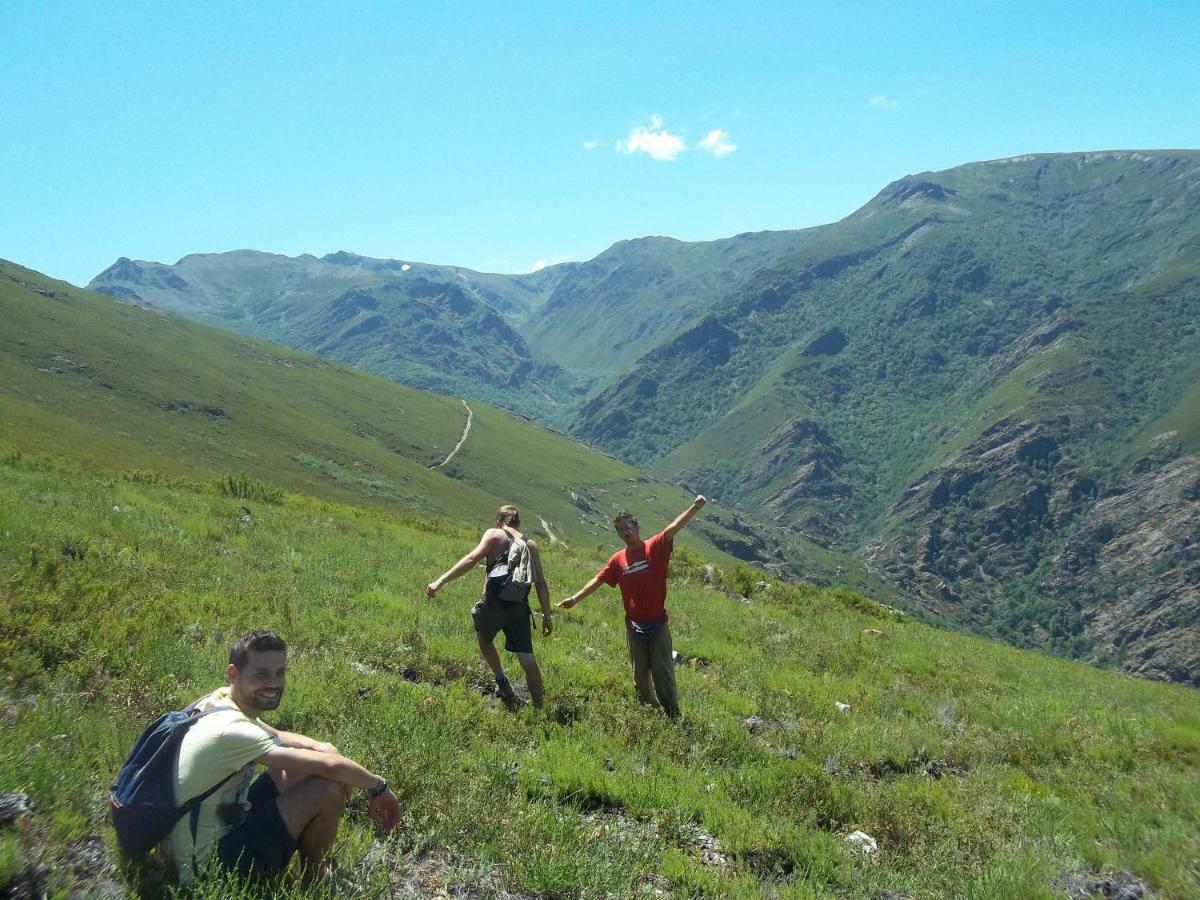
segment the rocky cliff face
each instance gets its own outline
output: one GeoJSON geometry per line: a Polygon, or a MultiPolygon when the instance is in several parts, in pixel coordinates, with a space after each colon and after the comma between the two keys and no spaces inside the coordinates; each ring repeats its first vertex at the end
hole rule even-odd
{"type": "Polygon", "coordinates": [[[1127,672],[1146,677],[1183,682],[1200,688],[1200,552],[1200,456],[1184,455],[1161,462],[1144,458],[1117,490],[1093,503],[1054,558],[1040,587],[1049,596],[1080,605],[1084,619],[1084,633],[1095,642],[1096,656],[1110,657],[1127,672]]]}
{"type": "Polygon", "coordinates": [[[999,422],[911,486],[888,511],[891,532],[868,543],[864,556],[874,571],[926,610],[952,623],[1001,634],[1020,643],[1073,652],[1096,661],[1114,663],[1135,675],[1200,685],[1200,457],[1162,453],[1172,435],[1160,437],[1156,452],[1138,461],[1126,477],[1101,496],[1097,481],[1060,449],[1071,437],[1072,423],[1066,418],[1036,421],[1011,416],[999,422]],[[1037,607],[1056,609],[1047,624],[1037,607]]]}
{"type": "Polygon", "coordinates": [[[876,572],[927,608],[957,622],[978,625],[988,621],[992,605],[987,599],[1012,577],[1029,575],[1037,566],[1041,545],[1055,530],[1055,520],[1068,524],[1088,497],[1087,480],[1060,451],[1060,442],[1070,430],[1070,421],[1060,417],[1046,422],[1010,416],[987,428],[980,437],[910,486],[887,512],[891,533],[869,542],[865,556],[876,572]]]}

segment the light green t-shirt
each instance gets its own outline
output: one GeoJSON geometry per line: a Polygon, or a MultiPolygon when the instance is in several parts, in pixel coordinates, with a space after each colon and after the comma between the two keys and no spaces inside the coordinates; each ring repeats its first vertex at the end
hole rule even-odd
{"type": "Polygon", "coordinates": [[[182,802],[201,794],[232,773],[237,773],[201,804],[195,844],[193,848],[189,814],[184,815],[161,846],[167,857],[174,861],[181,885],[193,879],[193,855],[198,867],[203,868],[220,838],[236,824],[241,814],[248,809],[247,794],[255,773],[254,761],[280,742],[259,720],[247,717],[231,700],[229,687],[223,687],[194,704],[201,710],[221,707],[198,721],[188,732],[181,743],[176,772],[176,796],[182,802]]]}

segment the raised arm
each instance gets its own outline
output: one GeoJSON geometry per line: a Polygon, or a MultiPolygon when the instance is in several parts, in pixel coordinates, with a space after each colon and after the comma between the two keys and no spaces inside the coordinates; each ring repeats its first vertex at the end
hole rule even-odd
{"type": "Polygon", "coordinates": [[[587,582],[584,587],[569,597],[561,601],[558,605],[558,609],[569,609],[573,607],[582,599],[594,592],[602,583],[598,575],[587,582]]]}
{"type": "Polygon", "coordinates": [[[665,531],[669,539],[673,540],[677,533],[690,522],[693,517],[707,502],[705,497],[698,494],[692,504],[673,521],[668,525],[665,531]]]}
{"type": "Polygon", "coordinates": [[[488,529],[481,538],[479,543],[475,548],[456,563],[453,567],[433,581],[427,587],[426,592],[429,597],[434,597],[439,589],[447,582],[453,580],[470,571],[482,560],[486,559],[489,546],[495,536],[497,529],[488,529]]]}

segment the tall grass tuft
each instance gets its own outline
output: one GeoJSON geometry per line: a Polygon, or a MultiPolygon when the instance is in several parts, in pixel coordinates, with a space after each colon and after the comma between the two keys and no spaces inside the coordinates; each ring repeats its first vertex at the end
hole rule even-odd
{"type": "Polygon", "coordinates": [[[215,481],[215,488],[222,494],[238,499],[253,500],[270,504],[279,505],[283,504],[284,494],[282,489],[265,482],[251,478],[244,473],[228,475],[215,481]]]}

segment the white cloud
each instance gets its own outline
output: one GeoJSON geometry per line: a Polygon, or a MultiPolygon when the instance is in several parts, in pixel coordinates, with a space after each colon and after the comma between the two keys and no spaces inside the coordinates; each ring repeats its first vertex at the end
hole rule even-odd
{"type": "Polygon", "coordinates": [[[658,161],[673,161],[679,154],[687,149],[686,144],[680,136],[671,133],[664,128],[661,117],[653,116],[648,127],[634,127],[626,140],[616,142],[617,151],[630,154],[643,153],[658,161]]]}
{"type": "Polygon", "coordinates": [[[595,139],[589,139],[584,141],[583,142],[583,147],[587,150],[592,151],[602,147],[602,142],[595,139]]]}
{"type": "Polygon", "coordinates": [[[868,100],[868,105],[872,107],[877,108],[892,110],[896,109],[899,105],[897,100],[888,97],[884,95],[875,95],[868,100]]]}
{"type": "Polygon", "coordinates": [[[714,129],[703,138],[697,146],[701,150],[721,159],[737,150],[737,145],[730,140],[728,132],[722,129],[714,129]]]}
{"type": "Polygon", "coordinates": [[[573,255],[556,255],[540,259],[533,263],[529,271],[532,273],[537,272],[547,267],[570,261],[573,259],[573,255]]]}

